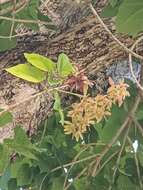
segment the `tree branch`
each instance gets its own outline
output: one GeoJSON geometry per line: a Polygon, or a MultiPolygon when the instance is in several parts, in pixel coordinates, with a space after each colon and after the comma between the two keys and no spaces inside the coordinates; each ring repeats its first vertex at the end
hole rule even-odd
{"type": "Polygon", "coordinates": [[[141,56],[137,54],[127,47],[119,40],[118,41],[118,37],[117,39],[116,36],[110,31],[106,25],[106,23],[105,25],[102,19],[101,19],[97,12],[94,8],[92,4],[89,4],[89,6],[91,10],[94,15],[98,20],[104,28],[112,38],[112,40],[113,38],[115,42],[116,40],[117,44],[118,44],[128,53],[132,54],[133,56],[139,59],[143,60],[143,56],[141,56]]]}

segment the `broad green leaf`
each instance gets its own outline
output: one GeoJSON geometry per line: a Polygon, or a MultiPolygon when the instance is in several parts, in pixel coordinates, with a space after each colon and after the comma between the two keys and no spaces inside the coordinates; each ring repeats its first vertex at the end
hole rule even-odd
{"type": "Polygon", "coordinates": [[[38,19],[41,21],[52,22],[52,20],[46,15],[42,14],[40,10],[38,8],[38,19]]]}
{"type": "Polygon", "coordinates": [[[14,134],[14,139],[5,139],[4,142],[6,145],[14,151],[18,153],[20,155],[22,155],[26,157],[27,158],[37,160],[37,157],[35,155],[36,152],[39,152],[39,150],[36,146],[32,144],[26,135],[24,130],[20,127],[19,126],[14,129],[15,136],[14,134]]]}
{"type": "Polygon", "coordinates": [[[132,182],[127,176],[121,175],[120,175],[117,182],[117,190],[129,190],[134,189],[135,190],[139,190],[137,186],[134,184],[132,182]]]}
{"type": "Polygon", "coordinates": [[[55,178],[53,179],[53,183],[51,189],[52,190],[63,190],[63,185],[64,181],[63,178],[59,177],[61,178],[55,178]]]}
{"type": "Polygon", "coordinates": [[[32,53],[33,54],[24,53],[24,55],[28,62],[32,64],[34,66],[41,70],[48,72],[51,72],[55,70],[56,64],[50,59],[38,54],[32,53]]]}
{"type": "Polygon", "coordinates": [[[17,183],[16,179],[10,179],[8,182],[8,190],[19,190],[18,186],[17,188],[17,183]]]}
{"type": "Polygon", "coordinates": [[[88,186],[87,188],[87,179],[88,178],[84,177],[76,180],[75,179],[74,186],[76,190],[81,190],[79,189],[83,190],[86,190],[90,187],[88,186]]]}
{"type": "MultiPolygon", "coordinates": [[[[8,38],[0,38],[0,51],[3,51],[11,49],[15,47],[17,43],[17,42],[16,38],[10,38],[12,39],[8,38]]],[[[7,21],[5,20],[1,22],[0,25],[0,36],[9,36],[11,31],[12,22],[11,21],[7,21]]],[[[16,33],[11,34],[13,35],[16,33]]]]}
{"type": "Polygon", "coordinates": [[[60,122],[63,126],[64,124],[64,115],[63,111],[61,107],[61,100],[59,95],[56,91],[54,94],[55,101],[54,104],[54,109],[56,112],[57,110],[60,116],[60,122]]]}
{"type": "Polygon", "coordinates": [[[0,144],[0,175],[3,174],[3,173],[7,167],[9,163],[9,159],[11,152],[8,147],[8,146],[0,144]]]}
{"type": "Polygon", "coordinates": [[[109,0],[109,1],[113,8],[118,2],[118,0],[109,0]]]}
{"type": "Polygon", "coordinates": [[[57,66],[58,72],[61,77],[68,77],[66,76],[70,75],[74,73],[74,68],[72,64],[71,64],[69,59],[68,56],[63,53],[61,53],[58,58],[58,61],[57,66]]]}
{"type": "Polygon", "coordinates": [[[20,159],[17,158],[12,164],[11,162],[11,168],[10,166],[11,174],[11,178],[18,178],[16,177],[20,174],[18,174],[20,168],[23,164],[27,164],[31,165],[31,160],[27,159],[29,158],[23,158],[25,159],[21,158],[23,159],[18,158],[20,159]]]}
{"type": "Polygon", "coordinates": [[[137,120],[142,120],[143,118],[143,103],[141,103],[138,108],[136,112],[136,116],[135,114],[137,120]]]}
{"type": "Polygon", "coordinates": [[[0,117],[0,127],[3,127],[7,124],[11,122],[12,122],[13,117],[11,113],[9,112],[5,112],[1,114],[0,117]]]}
{"type": "Polygon", "coordinates": [[[111,0],[109,4],[108,2],[108,5],[104,7],[101,13],[101,16],[104,17],[113,17],[117,15],[120,5],[121,4],[123,0],[118,0],[120,1],[114,0],[116,1],[112,0],[111,0]]]}
{"type": "Polygon", "coordinates": [[[8,166],[4,173],[0,178],[0,189],[5,190],[7,190],[8,186],[8,181],[9,181],[11,176],[10,169],[8,166]]]}
{"type": "Polygon", "coordinates": [[[28,64],[21,64],[14,66],[7,69],[5,70],[15,76],[20,78],[34,83],[38,83],[43,81],[47,78],[46,77],[45,73],[44,73],[38,69],[33,66],[32,66],[28,64]]]}
{"type": "Polygon", "coordinates": [[[143,18],[143,1],[141,0],[124,0],[119,9],[119,11],[117,15],[116,24],[117,30],[120,32],[135,36],[136,35],[140,32],[142,32],[143,30],[143,24],[142,26],[143,18]]]}
{"type": "MultiPolygon", "coordinates": [[[[18,19],[31,20],[37,21],[38,19],[38,13],[37,9],[39,8],[39,0],[30,0],[27,5],[28,6],[26,6],[14,16],[18,19]]],[[[25,26],[35,31],[39,30],[39,24],[37,23],[24,23],[25,26]]]]}
{"type": "Polygon", "coordinates": [[[110,142],[111,140],[115,135],[118,130],[121,126],[124,121],[125,117],[126,119],[127,113],[123,108],[123,107],[113,106],[111,114],[112,114],[107,120],[105,123],[104,127],[103,128],[99,127],[99,126],[98,124],[96,128],[96,124],[95,127],[96,129],[100,138],[102,141],[103,142],[110,142]]]}
{"type": "Polygon", "coordinates": [[[37,10],[39,7],[40,0],[30,0],[28,5],[27,8],[29,13],[33,19],[38,19],[38,11],[37,10]]]}
{"type": "Polygon", "coordinates": [[[28,164],[24,164],[19,168],[18,173],[17,180],[17,184],[18,186],[22,186],[30,184],[32,177],[31,179],[32,175],[30,168],[28,164]]]}

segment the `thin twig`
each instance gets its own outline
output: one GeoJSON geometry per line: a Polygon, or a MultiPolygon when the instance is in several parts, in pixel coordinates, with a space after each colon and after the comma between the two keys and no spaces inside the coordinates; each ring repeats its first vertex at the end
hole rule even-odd
{"type": "Polygon", "coordinates": [[[117,140],[118,138],[121,134],[127,125],[130,119],[131,118],[127,117],[122,125],[119,130],[118,130],[116,134],[106,148],[102,151],[101,155],[97,160],[97,161],[93,170],[92,176],[94,177],[95,176],[99,165],[102,159],[112,146],[117,140]]]}
{"type": "MultiPolygon", "coordinates": [[[[68,171],[64,181],[63,190],[67,189],[66,188],[68,177],[70,172],[74,166],[75,165],[74,162],[73,163],[70,167],[68,171]]],[[[87,149],[91,146],[87,147],[82,150],[77,154],[73,160],[73,161],[77,161],[77,160],[83,152],[87,150],[87,149]]]]}
{"type": "Polygon", "coordinates": [[[139,59],[143,60],[143,56],[141,56],[136,53],[127,47],[124,45],[126,44],[124,44],[119,40],[118,39],[109,29],[98,14],[97,12],[91,3],[90,2],[89,6],[91,10],[94,15],[98,20],[100,23],[112,38],[112,39],[118,43],[116,44],[120,44],[118,45],[123,48],[127,53],[130,53],[135,57],[139,59]]]}
{"type": "MultiPolygon", "coordinates": [[[[129,65],[131,73],[132,76],[135,82],[140,90],[143,91],[143,87],[139,82],[136,77],[134,73],[132,62],[132,55],[133,54],[129,53],[129,65]]],[[[139,42],[143,40],[143,36],[141,36],[141,37],[137,39],[135,43],[132,45],[131,50],[133,51],[136,46],[139,42]]]]}
{"type": "Polygon", "coordinates": [[[15,21],[14,22],[15,17],[16,5],[16,0],[13,0],[13,6],[12,17],[12,21],[10,33],[9,36],[11,41],[11,37],[13,33],[14,29],[15,21]]]}
{"type": "Polygon", "coordinates": [[[75,93],[68,91],[63,90],[61,89],[57,89],[58,92],[60,92],[71,95],[76,96],[80,98],[83,98],[84,96],[80,94],[75,93]]]}
{"type": "Polygon", "coordinates": [[[115,156],[116,156],[119,151],[119,150],[115,152],[108,158],[107,159],[101,166],[97,172],[96,173],[96,177],[98,175],[107,163],[111,161],[114,157],[115,156]]]}
{"type": "MultiPolygon", "coordinates": [[[[13,6],[10,6],[10,7],[0,10],[0,15],[4,15],[8,13],[12,12],[13,8],[13,6]]],[[[20,3],[17,3],[15,8],[16,10],[20,8],[28,2],[25,0],[21,1],[18,2],[20,3]]]]}
{"type": "MultiPolygon", "coordinates": [[[[89,167],[85,167],[73,180],[75,181],[81,177],[86,171],[88,168],[89,167]]],[[[70,182],[66,187],[64,190],[66,190],[71,186],[73,182],[70,182]]]]}
{"type": "MultiPolygon", "coordinates": [[[[31,96],[30,96],[22,101],[21,101],[9,106],[9,107],[0,112],[0,116],[6,112],[8,112],[21,105],[22,104],[27,102],[42,95],[47,92],[47,93],[52,92],[52,91],[61,89],[67,87],[67,85],[62,86],[53,88],[45,89],[40,92],[35,94],[31,96]]],[[[63,91],[63,93],[69,93],[67,91],[63,91]]],[[[78,95],[79,98],[80,94],[79,94],[75,94],[75,96],[78,95]]]]}
{"type": "Polygon", "coordinates": [[[93,177],[95,176],[99,165],[102,159],[106,154],[112,146],[117,140],[118,138],[121,134],[125,128],[128,124],[130,120],[132,115],[134,115],[134,114],[137,109],[141,99],[140,96],[137,96],[137,97],[134,104],[132,109],[126,118],[124,122],[120,128],[117,132],[116,134],[105,149],[102,151],[101,155],[98,159],[95,165],[92,175],[93,177]]]}
{"type": "Polygon", "coordinates": [[[0,0],[0,5],[6,3],[10,2],[12,0],[0,0]]]}
{"type": "Polygon", "coordinates": [[[140,171],[138,158],[137,155],[136,151],[134,150],[132,141],[128,135],[128,141],[130,144],[134,153],[135,165],[136,163],[137,172],[139,183],[141,190],[143,189],[143,185],[140,171]]]}
{"type": "MultiPolygon", "coordinates": [[[[65,168],[70,166],[74,164],[72,163],[77,164],[93,159],[101,154],[95,154],[90,156],[89,156],[80,160],[74,161],[67,164],[65,164],[61,166],[59,166],[51,170],[50,173],[47,173],[44,177],[41,183],[40,187],[41,189],[45,180],[48,176],[49,174],[54,172],[63,168],[64,167],[65,168]]],[[[87,168],[86,169],[87,171],[87,168]]]]}
{"type": "Polygon", "coordinates": [[[143,129],[139,122],[138,121],[135,116],[132,116],[132,118],[133,120],[136,125],[136,126],[140,132],[143,138],[143,129]]]}
{"type": "Polygon", "coordinates": [[[13,21],[20,23],[28,23],[39,24],[50,25],[54,25],[49,22],[42,21],[38,20],[33,20],[19,19],[14,18],[16,19],[14,19],[9,17],[1,16],[0,15],[0,20],[4,20],[13,21]]]}
{"type": "Polygon", "coordinates": [[[112,178],[112,183],[109,187],[109,190],[113,189],[112,188],[113,183],[114,185],[115,178],[117,171],[121,158],[121,156],[125,146],[127,138],[131,124],[130,123],[124,136],[124,137],[120,152],[119,153],[116,163],[116,166],[115,166],[112,178]]]}

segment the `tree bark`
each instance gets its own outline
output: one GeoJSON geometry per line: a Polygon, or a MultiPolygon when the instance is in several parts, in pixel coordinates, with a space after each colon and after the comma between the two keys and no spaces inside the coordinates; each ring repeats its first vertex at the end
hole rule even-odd
{"type": "MultiPolygon", "coordinates": [[[[34,86],[16,78],[1,70],[11,65],[20,63],[25,62],[23,55],[24,52],[36,52],[40,54],[45,55],[55,60],[56,60],[59,53],[63,52],[67,54],[73,62],[74,62],[78,65],[80,64],[87,72],[89,77],[93,78],[99,75],[100,71],[104,71],[108,66],[120,60],[127,58],[127,55],[123,49],[113,40],[99,23],[97,19],[92,16],[89,16],[80,23],[75,26],[71,29],[64,33],[53,37],[53,39],[35,40],[34,36],[26,37],[19,41],[17,47],[14,49],[0,54],[0,68],[1,72],[0,87],[0,108],[6,109],[13,106],[16,103],[21,102],[39,92],[40,90],[38,86],[34,86]]],[[[4,137],[7,137],[12,134],[12,128],[18,123],[22,124],[27,130],[30,127],[34,128],[49,114],[51,110],[52,102],[50,96],[45,93],[41,96],[35,98],[22,104],[11,110],[14,116],[14,124],[1,129],[0,137],[1,141],[4,137]]],[[[129,47],[133,44],[134,40],[126,36],[118,35],[116,34],[119,39],[127,46],[129,47]]],[[[108,27],[115,33],[111,20],[105,20],[108,27]]],[[[140,47],[140,53],[142,53],[142,49],[140,47]]],[[[38,36],[36,39],[42,37],[38,36]]]]}

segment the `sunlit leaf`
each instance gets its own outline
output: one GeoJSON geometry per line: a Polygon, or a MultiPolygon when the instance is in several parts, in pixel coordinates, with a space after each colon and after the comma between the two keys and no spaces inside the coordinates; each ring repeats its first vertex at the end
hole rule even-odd
{"type": "Polygon", "coordinates": [[[55,69],[56,65],[52,60],[41,55],[33,53],[29,54],[28,53],[24,53],[24,55],[28,62],[32,64],[34,66],[41,70],[49,72],[53,71],[55,69]]]}
{"type": "Polygon", "coordinates": [[[71,74],[74,73],[74,68],[72,64],[71,64],[69,59],[68,56],[63,53],[61,53],[58,58],[58,62],[57,65],[58,71],[61,77],[66,77],[71,74]]]}
{"type": "Polygon", "coordinates": [[[7,69],[5,70],[15,76],[20,78],[34,83],[38,83],[43,81],[47,78],[46,77],[45,73],[44,73],[38,69],[33,66],[32,66],[28,64],[21,64],[14,66],[7,69]]]}

